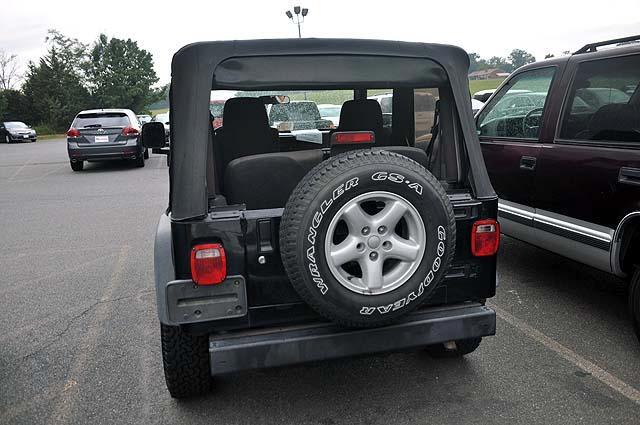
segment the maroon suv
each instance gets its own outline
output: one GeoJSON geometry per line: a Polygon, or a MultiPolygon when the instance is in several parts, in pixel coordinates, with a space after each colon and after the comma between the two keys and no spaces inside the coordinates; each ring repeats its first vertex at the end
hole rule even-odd
{"type": "Polygon", "coordinates": [[[640,36],[586,45],[570,56],[548,60],[524,66],[513,73],[492,96],[477,117],[476,124],[486,164],[492,183],[500,198],[499,215],[503,233],[631,281],[629,301],[636,331],[640,339],[640,188],[640,36]],[[607,45],[616,47],[602,50],[597,48],[607,45]]]}

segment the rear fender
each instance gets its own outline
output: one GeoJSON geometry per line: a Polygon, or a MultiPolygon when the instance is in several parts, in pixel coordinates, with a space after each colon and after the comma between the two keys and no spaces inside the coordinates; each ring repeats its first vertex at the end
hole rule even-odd
{"type": "Polygon", "coordinates": [[[171,225],[171,220],[167,214],[163,214],[160,218],[157,228],[154,246],[154,272],[156,291],[157,311],[160,322],[164,324],[170,324],[168,308],[166,300],[167,283],[174,280],[176,278],[174,266],[173,247],[171,225]]]}

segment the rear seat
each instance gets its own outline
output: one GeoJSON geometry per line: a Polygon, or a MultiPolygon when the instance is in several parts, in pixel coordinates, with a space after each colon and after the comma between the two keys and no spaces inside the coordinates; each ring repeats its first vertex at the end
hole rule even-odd
{"type": "Polygon", "coordinates": [[[322,162],[323,158],[323,150],[316,149],[301,151],[273,153],[245,156],[231,161],[226,168],[224,179],[224,189],[228,204],[245,204],[248,209],[283,208],[293,190],[299,182],[313,167],[322,162]]]}

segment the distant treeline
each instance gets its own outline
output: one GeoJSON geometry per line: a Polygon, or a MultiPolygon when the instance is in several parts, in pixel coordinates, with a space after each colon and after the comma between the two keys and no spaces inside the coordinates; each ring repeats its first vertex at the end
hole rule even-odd
{"type": "Polygon", "coordinates": [[[16,79],[6,81],[2,76],[10,69],[15,69],[15,55],[0,54],[0,121],[19,120],[39,127],[44,133],[66,131],[77,111],[90,108],[127,108],[141,113],[152,103],[165,98],[167,88],[155,89],[151,88],[158,80],[153,65],[153,58],[151,54],[138,46],[137,42],[130,39],[124,40],[100,34],[95,42],[88,45],[66,36],[55,30],[49,30],[46,42],[48,51],[35,63],[30,61],[20,87],[14,87],[16,79]]]}

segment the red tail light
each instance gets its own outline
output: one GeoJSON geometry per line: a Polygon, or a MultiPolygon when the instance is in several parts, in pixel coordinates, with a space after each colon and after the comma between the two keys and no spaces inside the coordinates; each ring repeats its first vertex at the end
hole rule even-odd
{"type": "Polygon", "coordinates": [[[192,280],[199,285],[210,285],[222,283],[226,278],[226,255],[224,249],[221,244],[215,243],[213,244],[201,244],[193,247],[191,253],[191,266],[192,280]]]}
{"type": "Polygon", "coordinates": [[[139,135],[139,131],[135,128],[133,127],[125,127],[122,131],[122,135],[129,136],[135,136],[139,135]]]}
{"type": "Polygon", "coordinates": [[[331,141],[331,145],[350,144],[363,144],[374,143],[375,139],[374,133],[370,131],[363,131],[361,132],[336,132],[332,134],[331,141]]]}
{"type": "Polygon", "coordinates": [[[70,137],[78,137],[80,136],[80,132],[76,129],[74,128],[70,128],[67,133],[67,136],[70,137]]]}
{"type": "Polygon", "coordinates": [[[471,242],[471,250],[473,255],[478,257],[495,255],[499,248],[500,234],[500,227],[498,222],[492,219],[485,220],[480,220],[475,222],[472,227],[471,242]]]}

